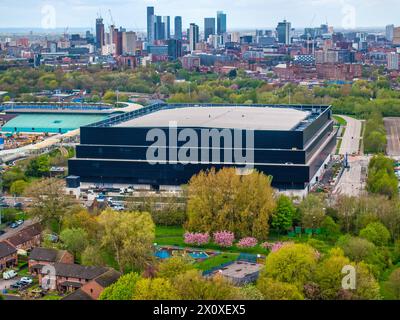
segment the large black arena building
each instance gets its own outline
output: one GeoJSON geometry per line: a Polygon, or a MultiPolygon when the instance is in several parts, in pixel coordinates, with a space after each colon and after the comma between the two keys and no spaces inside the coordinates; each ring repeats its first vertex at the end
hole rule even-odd
{"type": "Polygon", "coordinates": [[[236,139],[234,145],[237,149],[237,139],[241,138],[242,154],[253,152],[254,158],[251,164],[257,170],[273,177],[272,183],[275,188],[283,190],[307,190],[320,176],[336,144],[336,133],[334,129],[330,106],[266,105],[198,105],[157,103],[150,106],[91,125],[81,128],[81,142],[76,149],[76,158],[69,160],[69,174],[81,182],[105,186],[119,186],[123,185],[136,186],[144,185],[156,189],[185,185],[193,175],[213,167],[217,169],[224,167],[242,167],[246,164],[228,157],[226,151],[229,140],[224,134],[231,133],[236,139]],[[196,151],[198,158],[190,163],[183,163],[175,157],[189,142],[188,129],[201,137],[204,130],[221,133],[220,146],[210,138],[211,150],[205,151],[199,146],[196,151]],[[165,150],[159,148],[156,152],[154,144],[157,138],[149,139],[149,132],[164,133],[166,138],[165,150]],[[155,151],[155,155],[164,154],[163,161],[149,160],[149,151],[155,151]],[[254,141],[251,145],[247,139],[247,132],[254,132],[254,141]],[[187,140],[177,141],[173,134],[187,136],[187,140]],[[208,153],[209,157],[207,162],[199,155],[208,153]],[[215,161],[215,151],[220,158],[215,161]],[[234,135],[241,131],[241,135],[234,135]]]}

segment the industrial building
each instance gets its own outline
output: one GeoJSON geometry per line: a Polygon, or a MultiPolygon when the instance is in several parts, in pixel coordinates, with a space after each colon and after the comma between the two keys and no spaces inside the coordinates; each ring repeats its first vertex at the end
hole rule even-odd
{"type": "Polygon", "coordinates": [[[220,169],[224,167],[253,168],[272,177],[272,185],[279,190],[295,190],[307,192],[312,184],[317,182],[336,145],[336,132],[334,128],[330,106],[268,105],[201,105],[157,103],[139,110],[121,115],[81,128],[81,143],[77,147],[76,158],[69,161],[69,172],[71,176],[67,181],[70,188],[76,188],[80,183],[111,187],[128,186],[166,190],[188,183],[191,177],[201,171],[213,168],[220,169]],[[210,136],[210,149],[204,148],[204,142],[193,144],[189,136],[203,137],[205,130],[219,134],[220,141],[214,141],[210,136]],[[186,162],[176,156],[181,154],[182,150],[195,154],[196,158],[186,162]],[[158,140],[154,137],[154,133],[165,135],[165,145],[154,147],[158,140]],[[239,155],[252,154],[251,160],[239,157],[240,161],[230,155],[230,151],[237,155],[238,144],[240,146],[239,155]],[[155,155],[164,154],[165,158],[149,159],[149,151],[156,150],[155,155]],[[229,132],[235,139],[231,151],[229,143],[229,132]],[[189,139],[181,139],[182,135],[189,139]]]}

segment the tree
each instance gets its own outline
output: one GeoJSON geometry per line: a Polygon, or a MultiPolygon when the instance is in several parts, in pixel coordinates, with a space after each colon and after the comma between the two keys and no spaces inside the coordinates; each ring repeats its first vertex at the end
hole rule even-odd
{"type": "Polygon", "coordinates": [[[89,266],[106,266],[107,264],[104,257],[103,256],[103,249],[98,245],[88,245],[81,255],[81,261],[82,265],[89,266]]]}
{"type": "Polygon", "coordinates": [[[95,216],[93,216],[86,210],[79,207],[77,212],[74,212],[70,215],[66,216],[63,222],[63,229],[83,229],[87,234],[89,239],[94,239],[97,235],[100,230],[100,226],[95,216]]]}
{"type": "Polygon", "coordinates": [[[23,180],[18,180],[14,182],[13,182],[10,188],[10,193],[14,195],[15,196],[21,196],[24,192],[27,187],[30,184],[23,180]]]}
{"type": "Polygon", "coordinates": [[[393,160],[382,155],[377,155],[372,158],[370,162],[368,171],[367,190],[371,193],[376,194],[380,194],[392,198],[397,197],[398,193],[398,180],[395,174],[394,169],[394,164],[393,160]]]}
{"type": "Polygon", "coordinates": [[[184,300],[235,300],[242,297],[239,289],[235,287],[221,276],[217,275],[209,279],[204,278],[200,272],[196,270],[190,270],[183,274],[177,276],[173,282],[179,297],[184,300]]]}
{"type": "Polygon", "coordinates": [[[366,259],[375,253],[375,248],[374,244],[365,239],[349,236],[351,235],[346,235],[339,238],[337,245],[342,248],[345,254],[349,258],[354,261],[359,262],[366,259]]]}
{"type": "Polygon", "coordinates": [[[370,269],[364,262],[361,262],[356,265],[356,290],[352,295],[353,299],[364,300],[381,300],[380,288],[379,284],[374,277],[370,269]]]}
{"type": "Polygon", "coordinates": [[[265,300],[305,300],[303,295],[296,285],[293,284],[276,281],[270,278],[264,278],[266,277],[260,279],[257,283],[257,287],[259,291],[263,294],[265,300]]]}
{"type": "Polygon", "coordinates": [[[172,279],[181,274],[183,274],[190,270],[194,269],[194,267],[191,260],[186,258],[180,257],[173,257],[171,258],[166,260],[162,262],[158,265],[157,277],[162,278],[172,279]]]}
{"type": "Polygon", "coordinates": [[[290,229],[293,225],[293,218],[296,212],[296,208],[295,208],[291,199],[287,196],[281,195],[277,201],[277,206],[275,211],[272,217],[272,227],[280,231],[286,231],[290,229]]]}
{"type": "Polygon", "coordinates": [[[341,289],[342,289],[342,280],[344,276],[342,273],[343,268],[351,263],[349,259],[344,256],[344,253],[341,249],[335,248],[330,251],[328,256],[322,261],[318,265],[313,276],[315,283],[317,283],[320,289],[321,298],[325,300],[330,300],[337,299],[341,289]]]}
{"type": "Polygon", "coordinates": [[[273,196],[274,192],[271,186],[271,178],[257,172],[245,176],[239,175],[235,168],[225,168],[217,172],[213,169],[207,172],[202,172],[192,178],[188,186],[188,221],[186,226],[189,231],[200,232],[207,232],[211,234],[218,231],[224,230],[232,232],[239,238],[251,236],[263,240],[267,240],[269,229],[268,221],[275,207],[275,202],[273,196]]]}
{"type": "Polygon", "coordinates": [[[155,226],[151,218],[150,214],[146,213],[132,212],[118,212],[110,210],[105,210],[99,217],[99,222],[103,230],[101,238],[101,246],[111,251],[114,255],[115,259],[119,266],[121,273],[126,268],[130,268],[133,270],[142,269],[153,261],[153,246],[155,234],[155,226]]]}
{"type": "Polygon", "coordinates": [[[6,188],[10,188],[12,184],[16,181],[24,180],[25,181],[27,179],[24,173],[21,168],[17,167],[13,167],[12,169],[5,171],[2,175],[2,182],[4,187],[6,188]]]}
{"type": "Polygon", "coordinates": [[[28,165],[26,169],[26,175],[29,177],[36,177],[40,178],[41,177],[48,176],[48,175],[50,171],[50,165],[49,156],[47,155],[43,155],[38,157],[31,160],[28,165]]]}
{"type": "Polygon", "coordinates": [[[310,281],[313,272],[316,267],[318,258],[316,250],[307,245],[301,244],[289,244],[284,246],[279,250],[270,254],[267,258],[264,272],[263,272],[262,277],[271,278],[279,282],[283,282],[293,284],[302,287],[309,279],[310,281]]]}
{"type": "Polygon", "coordinates": [[[69,251],[75,255],[75,257],[80,257],[83,252],[87,246],[88,244],[88,235],[86,231],[80,228],[76,229],[65,229],[61,232],[60,236],[60,240],[61,240],[65,248],[65,249],[69,251]]]}
{"type": "Polygon", "coordinates": [[[321,225],[324,236],[329,240],[337,240],[337,239],[340,234],[340,228],[335,222],[332,217],[327,216],[322,223],[322,225],[321,225]]]}
{"type": "Polygon", "coordinates": [[[99,300],[115,300],[120,301],[129,300],[133,300],[135,289],[137,283],[141,278],[139,274],[135,273],[129,273],[119,278],[117,282],[106,288],[102,293],[99,298],[99,300]]]}
{"type": "Polygon", "coordinates": [[[171,283],[170,280],[166,279],[158,278],[153,279],[141,279],[137,281],[133,297],[134,300],[178,300],[179,296],[175,288],[176,286],[171,283]]]}
{"type": "Polygon", "coordinates": [[[319,196],[311,194],[303,200],[299,207],[302,217],[302,226],[305,228],[315,229],[321,227],[323,222],[325,218],[325,207],[323,199],[319,196]]]}
{"type": "Polygon", "coordinates": [[[393,299],[400,300],[400,268],[395,270],[391,273],[391,274],[387,282],[386,286],[391,295],[393,299]]]}
{"type": "Polygon", "coordinates": [[[54,231],[60,233],[63,220],[68,214],[68,210],[75,204],[75,200],[65,194],[64,183],[63,181],[52,178],[37,181],[30,184],[30,185],[26,190],[24,194],[32,200],[29,210],[30,215],[34,218],[37,218],[42,223],[54,231]]]}
{"type": "Polygon", "coordinates": [[[340,196],[337,201],[335,207],[337,210],[339,225],[341,226],[342,230],[348,233],[355,229],[355,225],[358,199],[354,197],[344,196],[340,196]]]}
{"type": "Polygon", "coordinates": [[[359,236],[362,238],[366,239],[371,242],[377,246],[383,246],[387,245],[390,239],[390,233],[384,225],[378,222],[374,222],[376,223],[371,223],[367,225],[367,227],[361,230],[359,236]]]}

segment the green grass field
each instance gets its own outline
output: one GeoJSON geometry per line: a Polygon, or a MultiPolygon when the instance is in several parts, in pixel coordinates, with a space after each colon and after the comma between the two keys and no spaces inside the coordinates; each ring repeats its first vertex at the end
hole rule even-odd
{"type": "Polygon", "coordinates": [[[338,116],[334,115],[336,116],[333,116],[334,119],[339,125],[343,126],[347,126],[347,123],[342,117],[338,116]]]}

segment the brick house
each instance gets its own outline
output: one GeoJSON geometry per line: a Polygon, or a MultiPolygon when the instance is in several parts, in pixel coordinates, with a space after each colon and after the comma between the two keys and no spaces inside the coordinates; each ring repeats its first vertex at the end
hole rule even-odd
{"type": "Polygon", "coordinates": [[[108,287],[115,283],[120,278],[121,274],[113,269],[109,269],[107,272],[99,276],[93,280],[84,285],[79,289],[62,299],[64,300],[98,300],[102,292],[108,287]]]}
{"type": "Polygon", "coordinates": [[[1,243],[0,241],[0,272],[8,268],[16,266],[18,263],[17,249],[11,245],[11,244],[6,241],[2,241],[1,243]]]}
{"type": "Polygon", "coordinates": [[[41,271],[43,267],[49,265],[54,266],[55,262],[56,263],[74,264],[74,256],[66,250],[59,250],[48,248],[43,248],[35,247],[30,253],[28,262],[29,272],[36,275],[41,271]]]}
{"type": "Polygon", "coordinates": [[[21,230],[14,235],[6,239],[6,240],[18,250],[22,250],[29,251],[36,247],[40,246],[41,240],[41,236],[42,228],[40,224],[36,223],[21,230]]]}
{"type": "MultiPolygon", "coordinates": [[[[58,263],[54,263],[55,273],[55,279],[54,283],[51,288],[51,290],[56,290],[61,293],[65,293],[72,292],[83,287],[91,281],[97,278],[111,270],[110,268],[89,266],[85,266],[74,264],[58,263]]],[[[45,276],[42,271],[39,275],[39,282],[41,283],[44,276],[45,276]]],[[[97,288],[93,287],[93,292],[97,288]]]]}

